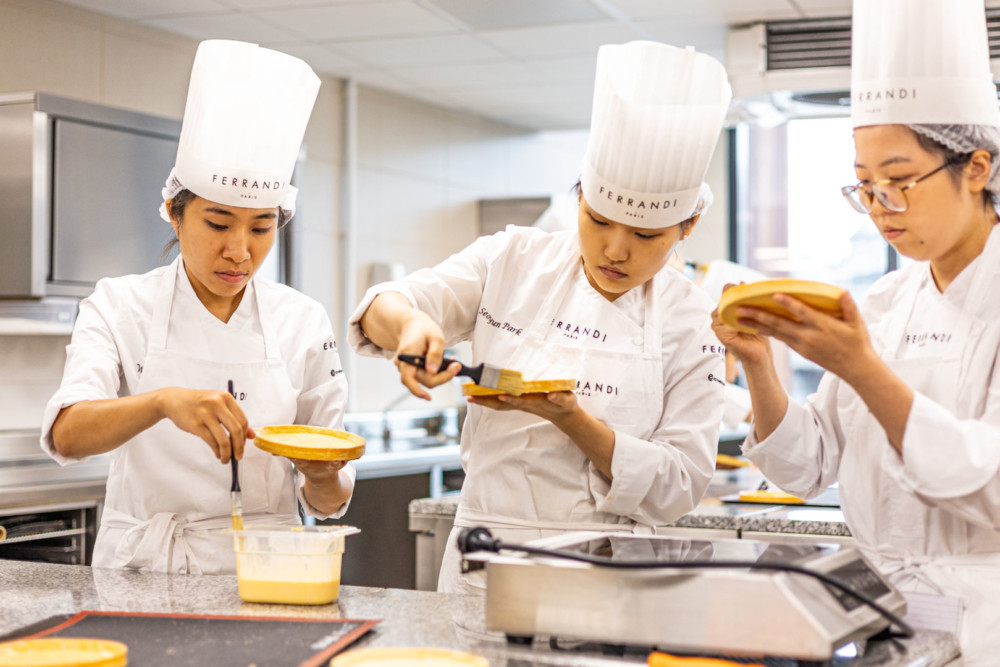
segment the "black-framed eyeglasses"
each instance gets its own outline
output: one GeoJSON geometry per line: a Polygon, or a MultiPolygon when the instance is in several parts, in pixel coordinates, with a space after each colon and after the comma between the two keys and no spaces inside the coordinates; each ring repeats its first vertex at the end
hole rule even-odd
{"type": "Polygon", "coordinates": [[[894,212],[905,212],[909,206],[905,191],[946,168],[964,161],[967,156],[960,156],[946,161],[934,170],[904,185],[900,185],[890,179],[876,181],[866,188],[859,183],[841,188],[841,193],[855,211],[865,214],[872,212],[875,198],[887,209],[894,212]]]}

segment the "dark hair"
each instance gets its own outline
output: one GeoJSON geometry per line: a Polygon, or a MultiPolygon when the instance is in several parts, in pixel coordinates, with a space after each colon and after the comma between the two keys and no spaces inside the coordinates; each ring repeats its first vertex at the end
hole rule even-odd
{"type": "MultiPolygon", "coordinates": [[[[579,197],[582,195],[582,182],[579,178],[569,191],[579,197]]],[[[694,223],[694,215],[689,218],[676,224],[682,225],[682,232],[686,232],[694,223]]]]}
{"type": "Polygon", "coordinates": [[[972,158],[973,152],[965,153],[956,151],[941,143],[910,128],[907,128],[913,135],[922,149],[927,152],[938,156],[949,165],[946,169],[956,186],[960,184],[964,169],[972,158]]]}
{"type": "MultiPolygon", "coordinates": [[[[171,199],[168,209],[169,217],[173,220],[180,222],[183,218],[186,207],[196,196],[193,192],[185,188],[176,193],[171,199]]],[[[279,229],[289,222],[291,215],[287,210],[279,207],[277,225],[279,229]]],[[[179,242],[176,236],[166,245],[160,259],[165,260],[171,251],[179,242]]]]}

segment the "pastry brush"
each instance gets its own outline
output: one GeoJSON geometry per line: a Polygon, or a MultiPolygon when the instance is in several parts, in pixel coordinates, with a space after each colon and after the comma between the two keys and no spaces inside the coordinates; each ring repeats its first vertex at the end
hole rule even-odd
{"type": "MultiPolygon", "coordinates": [[[[234,530],[244,530],[243,520],[242,497],[238,473],[238,462],[234,452],[232,452],[230,461],[232,473],[231,498],[232,506],[232,524],[234,530]]],[[[228,391],[235,399],[234,385],[233,380],[228,380],[228,391]]]]}
{"type": "MultiPolygon", "coordinates": [[[[453,363],[458,363],[462,366],[458,375],[469,377],[477,385],[497,390],[510,395],[517,396],[523,393],[524,380],[521,372],[489,365],[484,363],[474,367],[467,366],[456,360],[448,358],[442,358],[441,370],[453,363]]],[[[426,357],[421,355],[398,354],[399,360],[420,368],[425,368],[426,357]]]]}

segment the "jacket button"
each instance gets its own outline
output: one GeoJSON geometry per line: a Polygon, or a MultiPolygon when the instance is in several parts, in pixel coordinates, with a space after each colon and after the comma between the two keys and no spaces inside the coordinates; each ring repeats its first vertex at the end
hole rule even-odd
{"type": "Polygon", "coordinates": [[[638,346],[643,344],[643,337],[639,335],[633,337],[632,342],[633,344],[638,346]]]}

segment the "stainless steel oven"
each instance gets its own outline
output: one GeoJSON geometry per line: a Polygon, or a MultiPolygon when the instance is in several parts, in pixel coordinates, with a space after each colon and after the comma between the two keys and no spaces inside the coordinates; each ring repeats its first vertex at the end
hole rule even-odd
{"type": "Polygon", "coordinates": [[[101,455],[67,466],[60,466],[40,449],[38,430],[0,431],[0,526],[6,535],[0,542],[0,559],[33,560],[69,564],[89,564],[104,496],[108,469],[108,455],[101,455]]]}

